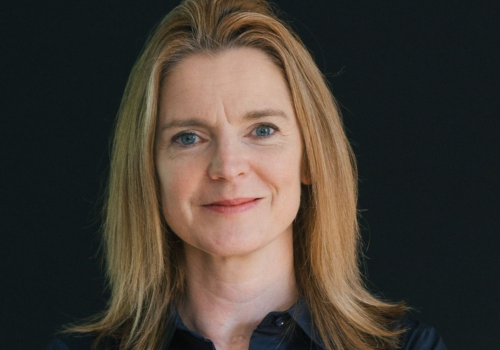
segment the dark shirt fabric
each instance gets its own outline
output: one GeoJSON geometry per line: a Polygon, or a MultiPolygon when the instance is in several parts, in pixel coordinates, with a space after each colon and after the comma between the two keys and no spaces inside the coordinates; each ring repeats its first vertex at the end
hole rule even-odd
{"type": "MultiPolygon", "coordinates": [[[[287,311],[269,313],[257,327],[251,336],[249,350],[261,350],[265,349],[282,350],[320,350],[324,349],[321,341],[312,328],[309,312],[303,303],[299,302],[287,311]]],[[[446,350],[443,340],[434,328],[425,325],[419,322],[406,319],[400,324],[407,330],[402,337],[403,345],[402,350],[446,350]]],[[[197,333],[192,331],[186,327],[177,314],[175,322],[175,330],[167,345],[161,350],[215,350],[214,343],[197,333]]],[[[72,335],[64,338],[54,340],[46,350],[90,350],[93,339],[93,336],[82,336],[72,335]]],[[[118,346],[110,340],[99,348],[99,350],[118,350],[118,346]]]]}

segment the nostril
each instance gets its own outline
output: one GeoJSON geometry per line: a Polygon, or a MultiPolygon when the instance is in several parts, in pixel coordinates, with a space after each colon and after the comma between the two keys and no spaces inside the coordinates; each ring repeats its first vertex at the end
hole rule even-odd
{"type": "Polygon", "coordinates": [[[248,172],[249,165],[245,157],[232,146],[226,146],[223,150],[219,149],[216,155],[215,154],[209,165],[208,174],[211,179],[221,179],[232,180],[235,178],[248,172]]]}

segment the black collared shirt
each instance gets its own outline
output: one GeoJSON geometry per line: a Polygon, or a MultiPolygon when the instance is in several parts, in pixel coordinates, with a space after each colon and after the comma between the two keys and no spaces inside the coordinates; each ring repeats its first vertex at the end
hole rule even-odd
{"type": "MultiPolygon", "coordinates": [[[[299,302],[287,311],[269,313],[257,327],[251,336],[249,350],[320,350],[324,349],[321,341],[315,333],[311,324],[311,319],[308,311],[303,302],[299,302]]],[[[418,322],[406,319],[401,325],[408,330],[403,336],[403,345],[402,350],[446,350],[444,342],[435,329],[418,322]]],[[[208,339],[186,327],[177,313],[175,321],[175,330],[167,345],[163,350],[215,350],[214,344],[208,339]]],[[[57,339],[45,350],[90,350],[93,337],[72,335],[63,339],[57,339]]],[[[118,345],[109,343],[98,350],[118,350],[118,345]]]]}
{"type": "MultiPolygon", "coordinates": [[[[299,302],[287,311],[279,312],[271,312],[264,318],[254,331],[250,340],[249,350],[260,350],[264,349],[283,350],[318,350],[323,349],[321,341],[312,331],[311,323],[309,313],[303,302],[299,302]]],[[[192,331],[185,326],[177,313],[175,324],[176,328],[167,350],[184,350],[188,349],[211,350],[215,350],[214,344],[200,334],[192,331]]]]}

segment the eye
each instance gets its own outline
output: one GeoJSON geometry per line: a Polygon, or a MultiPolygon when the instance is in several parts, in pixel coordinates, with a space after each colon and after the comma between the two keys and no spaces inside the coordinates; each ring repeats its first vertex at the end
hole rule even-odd
{"type": "Polygon", "coordinates": [[[252,132],[253,135],[259,137],[267,137],[272,135],[276,130],[276,128],[270,125],[260,125],[256,127],[252,132]]]}
{"type": "Polygon", "coordinates": [[[192,133],[185,133],[178,135],[174,136],[173,140],[174,142],[179,144],[182,146],[188,146],[193,145],[198,142],[199,142],[199,138],[196,134],[192,133]]]}

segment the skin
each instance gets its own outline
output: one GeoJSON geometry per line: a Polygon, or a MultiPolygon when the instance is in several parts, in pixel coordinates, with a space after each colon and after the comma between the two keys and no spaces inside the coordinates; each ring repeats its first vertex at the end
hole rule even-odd
{"type": "Polygon", "coordinates": [[[281,72],[264,52],[251,48],[238,48],[224,51],[214,56],[194,55],[187,57],[173,69],[163,83],[160,93],[159,123],[156,138],[156,165],[161,187],[162,206],[166,220],[173,231],[183,240],[186,259],[187,302],[178,306],[181,317],[186,325],[214,342],[217,349],[248,349],[251,334],[268,312],[288,309],[297,300],[297,289],[293,271],[292,223],[299,209],[301,184],[307,182],[301,171],[302,147],[301,138],[288,88],[281,72]]]}

